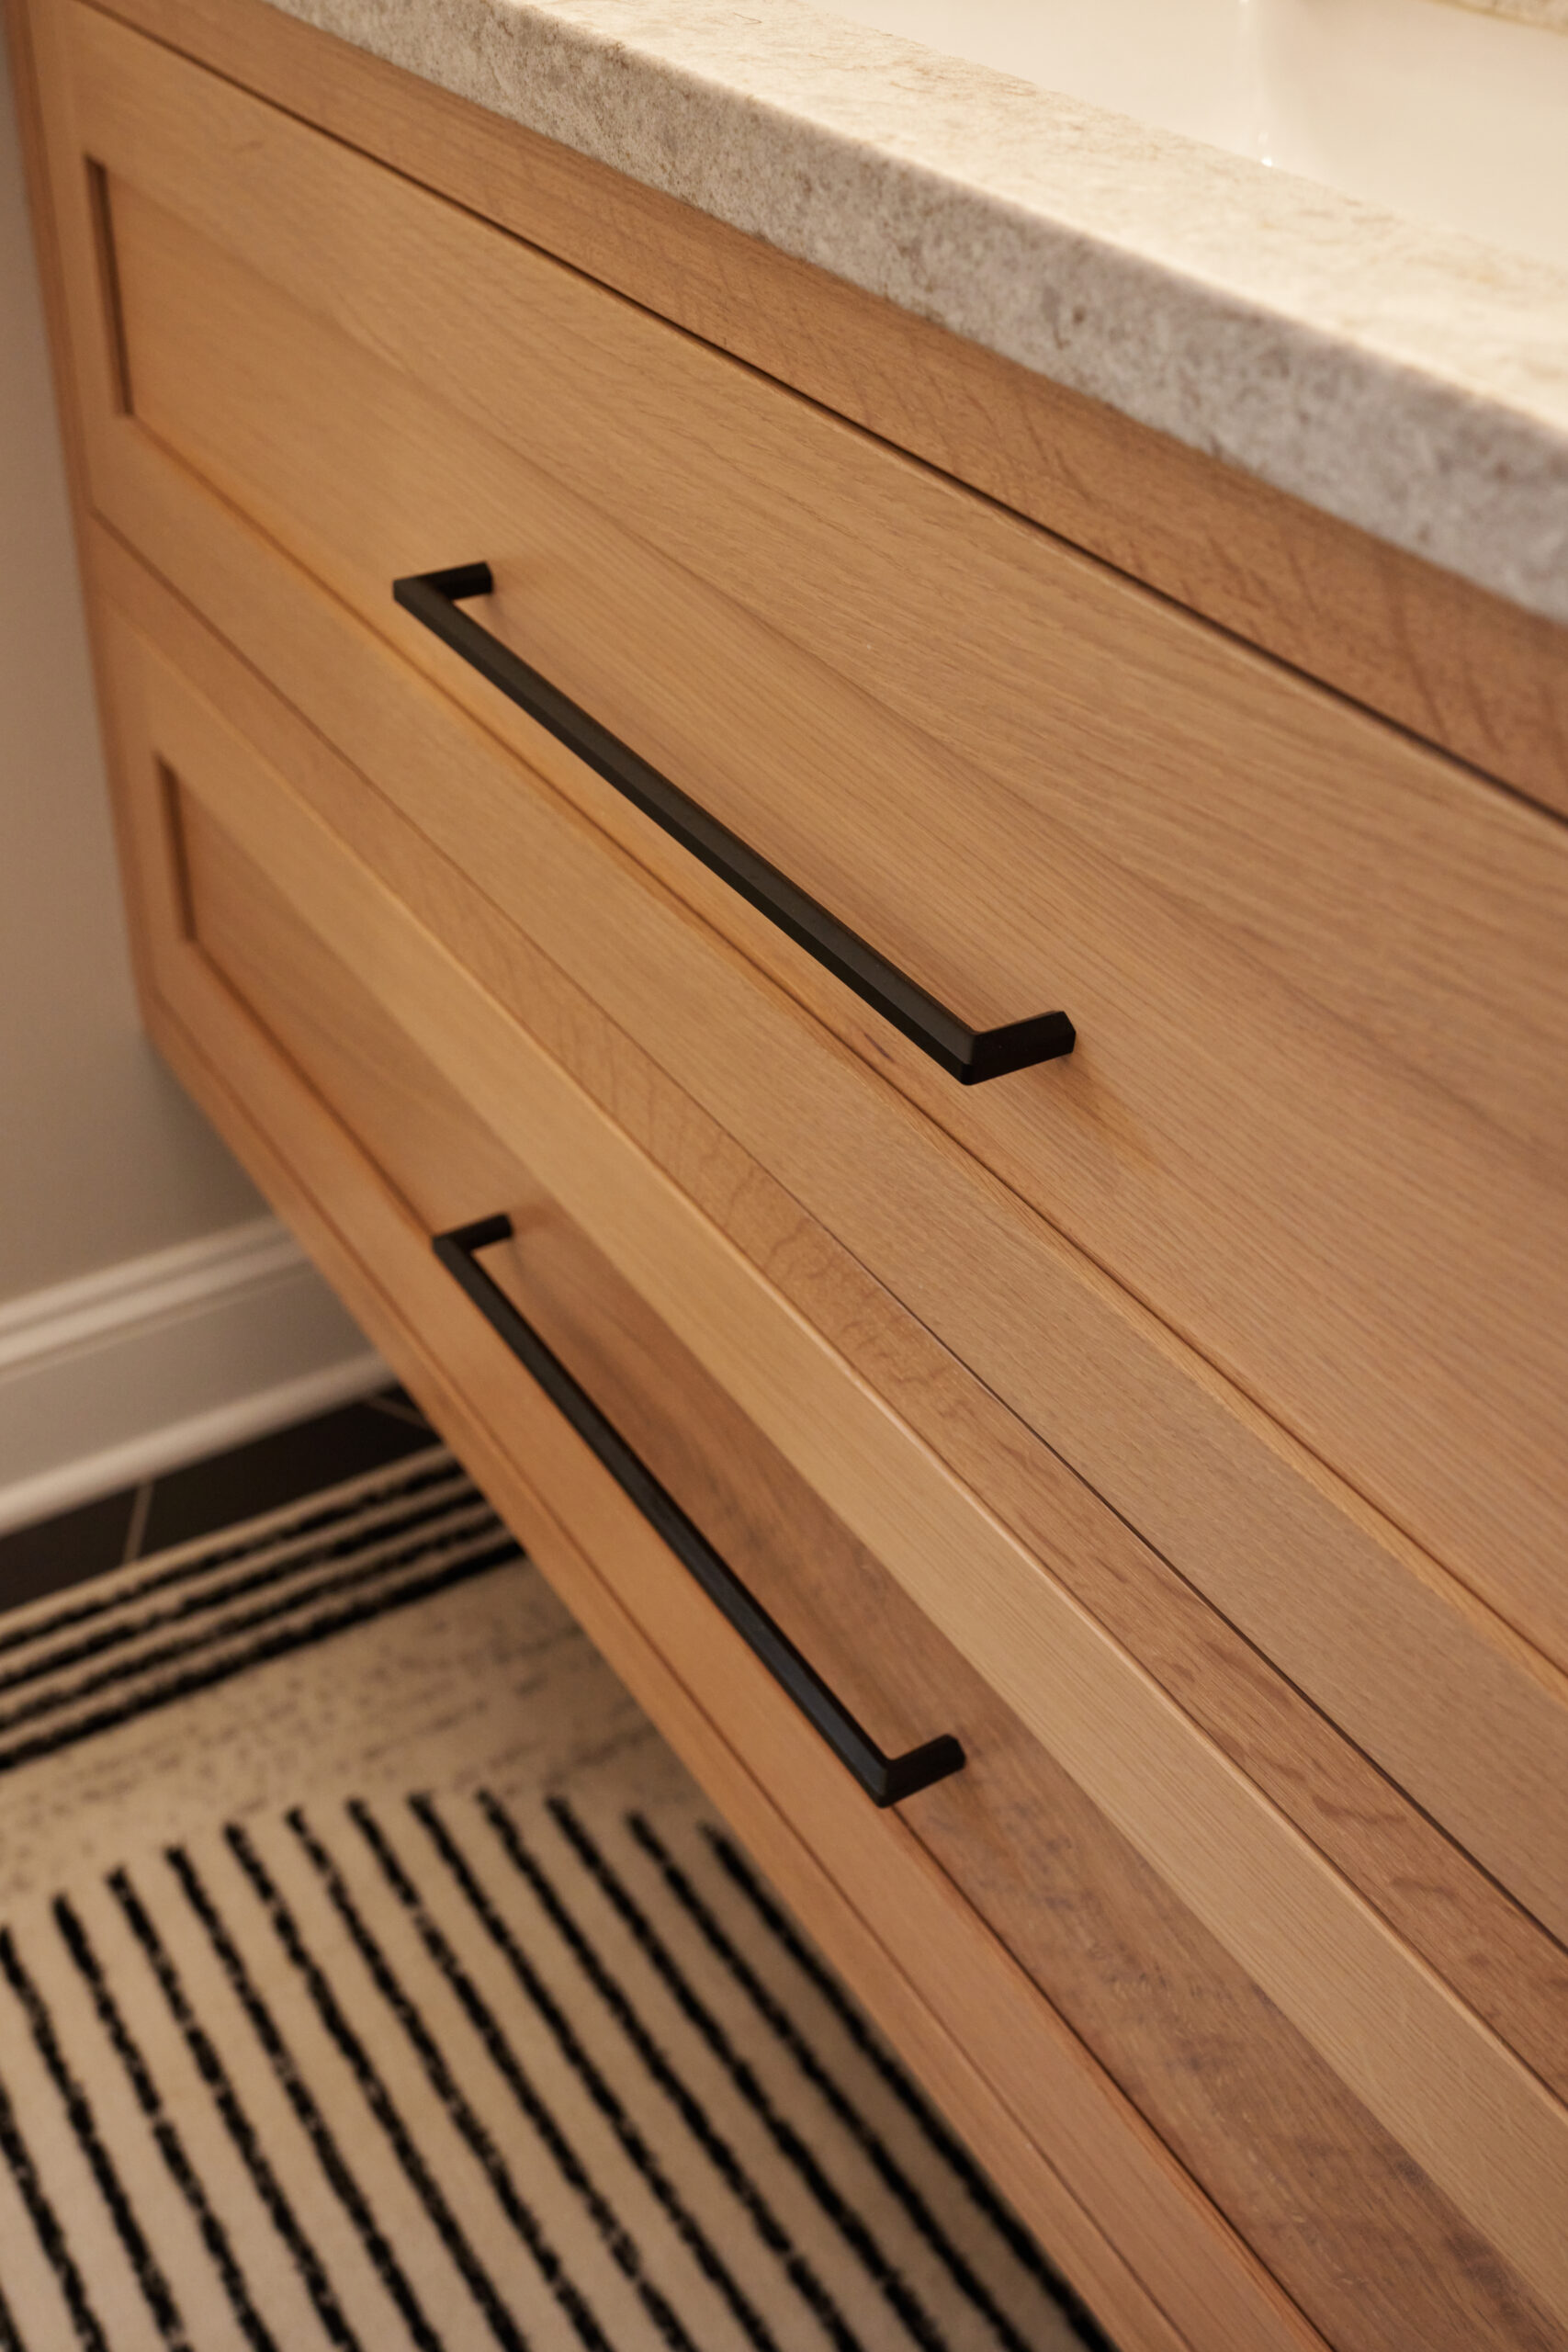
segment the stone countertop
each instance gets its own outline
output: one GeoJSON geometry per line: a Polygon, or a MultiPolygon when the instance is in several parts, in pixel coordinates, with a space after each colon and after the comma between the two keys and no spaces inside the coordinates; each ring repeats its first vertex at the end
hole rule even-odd
{"type": "Polygon", "coordinates": [[[288,12],[1231,464],[1535,611],[1568,623],[1568,271],[1420,225],[1334,190],[789,0],[274,0],[288,12]]]}

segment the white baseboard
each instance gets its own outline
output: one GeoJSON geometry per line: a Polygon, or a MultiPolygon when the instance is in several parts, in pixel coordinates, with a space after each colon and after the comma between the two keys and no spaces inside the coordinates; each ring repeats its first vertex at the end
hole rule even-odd
{"type": "Polygon", "coordinates": [[[367,1393],[393,1377],[280,1223],[269,1216],[0,1305],[0,1532],[26,1524],[367,1393]]]}

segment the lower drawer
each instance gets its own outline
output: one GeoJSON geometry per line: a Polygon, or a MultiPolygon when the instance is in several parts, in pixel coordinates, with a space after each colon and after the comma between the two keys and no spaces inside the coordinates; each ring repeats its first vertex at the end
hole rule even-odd
{"type": "Polygon", "coordinates": [[[293,1208],[384,1345],[517,1520],[527,1542],[769,1859],[786,1834],[834,1891],[807,1905],[814,1926],[844,1905],[862,1941],[854,1979],[929,2072],[964,2052],[971,2128],[1054,2245],[1063,2224],[1060,2177],[1126,2255],[1167,2318],[1144,2306],[1077,2213],[1085,2286],[1114,2288],[1124,2342],[1250,2346],[1328,2341],[1349,2347],[1568,2345],[1568,2278],[1554,2222],[1568,2185],[1564,2111],[787,1304],[159,651],[118,624],[113,662],[120,760],[155,1019],[203,1094],[293,1208]],[[954,1734],[965,1767],[879,1816],[792,1713],[728,1623],[433,1257],[429,1236],[504,1212],[514,1238],[484,1254],[505,1295],[841,1701],[887,1751],[954,1734]]]}

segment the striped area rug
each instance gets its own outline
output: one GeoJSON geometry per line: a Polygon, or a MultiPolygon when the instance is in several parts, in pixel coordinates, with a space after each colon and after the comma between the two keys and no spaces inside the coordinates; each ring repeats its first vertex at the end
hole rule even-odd
{"type": "Polygon", "coordinates": [[[1098,2341],[1041,2254],[869,2027],[450,1459],[438,1449],[295,1510],[90,1583],[0,1623],[0,1889],[13,1818],[28,1882],[28,1824],[96,1812],[72,1873],[0,1903],[0,2352],[314,2352],[324,2349],[775,2352],[1059,2352],[1098,2341]]]}
{"type": "Polygon", "coordinates": [[[518,1546],[445,1447],[434,1446],[396,1467],[311,1498],[306,1504],[69,1589],[57,1600],[0,1621],[0,1774],[98,1734],[518,1556],[518,1546]]]}

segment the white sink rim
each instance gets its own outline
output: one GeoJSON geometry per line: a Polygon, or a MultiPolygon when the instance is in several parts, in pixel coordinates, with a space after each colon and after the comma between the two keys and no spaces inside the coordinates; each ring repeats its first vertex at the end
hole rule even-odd
{"type": "Polygon", "coordinates": [[[844,18],[1308,179],[1430,227],[1469,236],[1568,269],[1568,32],[1442,0],[817,0],[844,18]]]}

